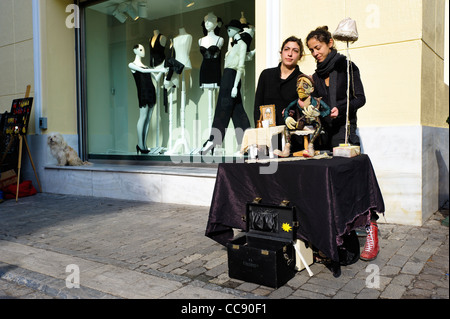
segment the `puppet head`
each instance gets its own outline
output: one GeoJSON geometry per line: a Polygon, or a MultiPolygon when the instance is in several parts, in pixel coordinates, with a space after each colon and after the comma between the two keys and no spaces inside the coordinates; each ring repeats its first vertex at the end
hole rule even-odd
{"type": "Polygon", "coordinates": [[[301,100],[304,100],[309,97],[314,90],[314,82],[311,77],[303,74],[298,77],[297,84],[297,91],[298,95],[301,100]]]}

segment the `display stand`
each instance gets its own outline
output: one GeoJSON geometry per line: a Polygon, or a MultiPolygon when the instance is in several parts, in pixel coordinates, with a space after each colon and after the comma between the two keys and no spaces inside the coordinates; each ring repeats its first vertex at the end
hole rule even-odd
{"type": "Polygon", "coordinates": [[[216,90],[220,88],[216,83],[213,83],[209,84],[202,84],[202,89],[206,89],[208,92],[208,101],[209,105],[208,110],[208,127],[211,128],[212,126],[213,119],[214,113],[214,106],[215,96],[216,90]]]}
{"type": "Polygon", "coordinates": [[[155,70],[152,74],[154,77],[156,84],[155,86],[156,90],[156,106],[155,104],[156,110],[156,143],[155,141],[156,147],[151,149],[150,154],[158,152],[162,149],[160,143],[160,115],[161,95],[161,89],[162,85],[161,80],[166,71],[163,68],[161,71],[155,70]]]}
{"type": "Polygon", "coordinates": [[[164,153],[168,155],[173,154],[173,140],[172,142],[173,135],[173,96],[175,89],[171,87],[168,91],[168,98],[169,124],[169,132],[167,148],[168,150],[164,153]]]}
{"type": "Polygon", "coordinates": [[[19,187],[20,183],[21,167],[23,147],[24,142],[27,150],[27,151],[39,188],[39,189],[42,194],[42,188],[39,180],[26,137],[29,117],[31,110],[32,102],[32,98],[29,98],[31,86],[29,84],[26,90],[25,99],[21,100],[21,99],[13,101],[13,105],[11,111],[12,114],[17,116],[17,122],[12,124],[14,128],[12,132],[12,137],[7,148],[8,151],[15,139],[15,137],[19,137],[18,163],[17,168],[17,175],[16,202],[18,202],[19,187]],[[26,104],[26,107],[22,107],[21,103],[26,104]]]}
{"type": "Polygon", "coordinates": [[[185,77],[185,73],[183,70],[182,74],[181,89],[181,107],[180,111],[181,129],[181,137],[176,141],[172,151],[168,154],[172,154],[176,152],[180,147],[184,148],[184,153],[182,152],[180,153],[184,154],[189,153],[190,149],[189,145],[186,138],[185,129],[185,120],[186,98],[186,88],[185,77]]]}

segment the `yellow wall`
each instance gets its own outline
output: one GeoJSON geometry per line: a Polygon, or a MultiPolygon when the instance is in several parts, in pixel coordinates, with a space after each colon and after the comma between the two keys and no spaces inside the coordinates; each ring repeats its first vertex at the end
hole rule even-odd
{"type": "MultiPolygon", "coordinates": [[[[69,0],[41,0],[41,26],[42,64],[42,116],[48,117],[48,130],[60,132],[64,134],[77,134],[75,53],[75,47],[74,30],[67,28],[65,22],[67,17],[66,6],[74,2],[69,0]]],[[[31,0],[1,0],[0,6],[0,112],[10,111],[12,99],[24,97],[27,84],[32,85],[31,96],[35,97],[34,79],[32,5],[31,0]]],[[[29,134],[36,134],[34,106],[32,112],[29,127],[29,134]]]]}
{"type": "Polygon", "coordinates": [[[70,13],[66,13],[66,6],[74,2],[69,0],[46,0],[41,2],[41,9],[42,21],[45,21],[42,28],[42,54],[43,58],[42,69],[43,82],[42,86],[43,90],[42,94],[43,98],[42,115],[48,118],[48,132],[56,131],[62,134],[77,134],[77,128],[76,79],[75,56],[75,31],[66,27],[66,19],[70,13]]]}
{"type": "Polygon", "coordinates": [[[444,28],[445,14],[445,0],[438,1],[434,0],[423,0],[423,38],[422,61],[422,95],[421,124],[425,126],[448,127],[446,120],[449,114],[449,91],[448,86],[444,82],[444,42],[445,32],[444,28]]]}
{"type": "Polygon", "coordinates": [[[34,70],[33,67],[33,40],[32,17],[32,8],[29,0],[2,0],[0,3],[0,98],[0,114],[10,110],[13,99],[24,97],[27,85],[33,85],[34,70]]]}

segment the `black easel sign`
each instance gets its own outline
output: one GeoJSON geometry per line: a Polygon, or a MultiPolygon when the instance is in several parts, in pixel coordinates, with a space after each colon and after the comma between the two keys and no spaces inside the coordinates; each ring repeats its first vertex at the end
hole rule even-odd
{"type": "Polygon", "coordinates": [[[30,117],[33,100],[33,98],[24,98],[20,99],[13,100],[11,109],[11,113],[13,116],[7,121],[6,126],[6,134],[18,133],[22,135],[26,135],[27,133],[28,125],[30,117]]]}

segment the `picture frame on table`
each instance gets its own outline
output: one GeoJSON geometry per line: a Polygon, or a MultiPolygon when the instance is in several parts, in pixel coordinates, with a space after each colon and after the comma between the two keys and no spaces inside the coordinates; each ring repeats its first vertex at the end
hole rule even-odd
{"type": "Polygon", "coordinates": [[[269,127],[273,127],[276,126],[276,122],[275,105],[273,104],[271,105],[264,105],[260,106],[260,113],[263,121],[266,120],[270,121],[269,122],[269,127]]]}

